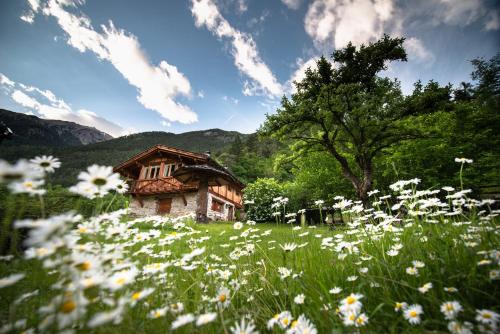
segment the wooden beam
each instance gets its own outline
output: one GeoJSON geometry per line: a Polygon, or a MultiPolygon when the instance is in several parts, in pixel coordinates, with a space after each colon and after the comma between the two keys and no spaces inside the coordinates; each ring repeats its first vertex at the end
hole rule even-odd
{"type": "Polygon", "coordinates": [[[200,178],[199,187],[198,191],[197,202],[196,219],[198,223],[207,223],[208,221],[207,213],[208,205],[208,178],[205,174],[204,176],[200,178]]]}

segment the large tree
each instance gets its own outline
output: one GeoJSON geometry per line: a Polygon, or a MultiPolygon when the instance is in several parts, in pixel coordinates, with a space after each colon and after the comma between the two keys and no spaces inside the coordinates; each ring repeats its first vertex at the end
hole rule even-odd
{"type": "Polygon", "coordinates": [[[398,80],[379,76],[380,72],[386,69],[389,61],[407,61],[407,55],[403,46],[404,39],[385,36],[378,41],[357,48],[350,43],[346,48],[335,51],[332,55],[333,64],[323,57],[318,60],[315,68],[306,70],[305,78],[300,82],[295,83],[296,91],[290,98],[282,97],[281,106],[274,115],[269,113],[259,132],[265,135],[271,135],[290,144],[294,155],[298,156],[315,151],[326,151],[339,163],[343,175],[353,186],[359,199],[367,203],[367,193],[371,190],[374,176],[374,159],[385,149],[401,141],[416,138],[421,135],[417,128],[411,126],[409,118],[445,108],[450,99],[450,87],[441,87],[436,83],[431,81],[426,86],[416,82],[414,92],[408,96],[403,96],[398,80]]]}

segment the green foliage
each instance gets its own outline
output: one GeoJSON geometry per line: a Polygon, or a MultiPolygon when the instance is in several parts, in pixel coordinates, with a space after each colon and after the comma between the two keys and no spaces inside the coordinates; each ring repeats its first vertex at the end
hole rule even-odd
{"type": "Polygon", "coordinates": [[[382,172],[378,177],[379,184],[383,187],[398,178],[422,177],[424,187],[437,187],[456,182],[459,169],[454,161],[454,157],[464,157],[475,160],[473,164],[468,167],[464,178],[466,187],[479,191],[482,186],[496,186],[500,177],[500,135],[500,92],[498,88],[500,84],[500,55],[488,61],[478,60],[471,61],[475,67],[472,77],[476,80],[478,84],[462,83],[461,87],[454,91],[454,101],[447,112],[437,112],[412,118],[409,125],[421,133],[425,134],[423,138],[412,141],[407,141],[386,150],[384,155],[378,161],[382,172]]]}
{"type": "Polygon", "coordinates": [[[303,81],[296,83],[297,92],[289,99],[284,96],[276,114],[268,114],[265,122],[260,130],[262,134],[269,135],[288,143],[295,157],[318,151],[327,152],[339,163],[342,174],[353,186],[359,199],[367,202],[367,192],[371,189],[375,171],[373,162],[383,150],[405,140],[413,139],[421,135],[416,127],[409,127],[408,119],[440,110],[447,107],[450,96],[450,87],[442,87],[431,81],[426,86],[416,83],[414,92],[409,96],[403,96],[398,81],[379,77],[378,73],[386,68],[388,61],[407,60],[403,45],[404,39],[385,37],[374,43],[356,48],[350,44],[345,48],[334,53],[331,60],[338,63],[335,67],[323,57],[317,62],[315,70],[309,68],[303,81]]]}
{"type": "Polygon", "coordinates": [[[262,222],[270,221],[274,218],[272,215],[273,211],[271,207],[274,198],[278,197],[283,195],[283,186],[276,180],[272,178],[258,178],[255,182],[248,184],[245,189],[244,196],[244,201],[253,201],[253,204],[245,204],[245,211],[247,215],[247,219],[262,222]]]}
{"type": "Polygon", "coordinates": [[[245,140],[241,140],[238,135],[232,144],[214,156],[223,165],[227,166],[243,183],[250,183],[261,177],[279,177],[279,173],[273,170],[273,161],[276,155],[282,150],[283,146],[279,144],[276,140],[269,138],[260,138],[255,134],[249,134],[245,140]]]}
{"type": "Polygon", "coordinates": [[[299,158],[294,161],[294,165],[290,172],[294,175],[293,181],[285,183],[285,194],[290,200],[290,207],[296,210],[313,206],[314,201],[320,199],[325,200],[327,204],[333,204],[333,198],[338,195],[347,196],[351,198],[355,196],[352,186],[346,179],[341,176],[340,167],[335,159],[328,154],[323,152],[314,152],[299,158]]]}
{"type": "Polygon", "coordinates": [[[0,237],[0,254],[4,254],[7,252],[16,253],[19,249],[22,236],[18,235],[18,231],[12,228],[12,222],[22,219],[37,219],[56,215],[72,211],[76,212],[85,217],[89,217],[94,216],[102,212],[108,212],[128,207],[129,200],[128,196],[119,194],[109,194],[101,198],[90,200],[70,192],[68,189],[58,185],[54,186],[49,186],[46,193],[42,198],[37,196],[34,197],[27,194],[12,194],[4,185],[0,185],[0,222],[2,226],[0,237]]]}

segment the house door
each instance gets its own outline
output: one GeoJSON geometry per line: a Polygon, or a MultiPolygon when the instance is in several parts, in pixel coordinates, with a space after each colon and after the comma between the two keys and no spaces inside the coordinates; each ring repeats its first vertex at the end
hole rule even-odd
{"type": "Polygon", "coordinates": [[[164,199],[159,199],[158,202],[157,213],[160,214],[169,214],[171,210],[172,198],[162,198],[164,199]]]}
{"type": "Polygon", "coordinates": [[[234,208],[233,206],[229,206],[228,211],[228,215],[227,219],[229,220],[233,220],[233,212],[234,208]]]}

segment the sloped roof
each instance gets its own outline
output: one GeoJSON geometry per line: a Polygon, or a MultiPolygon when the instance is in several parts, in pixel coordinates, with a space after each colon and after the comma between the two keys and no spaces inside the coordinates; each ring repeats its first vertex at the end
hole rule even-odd
{"type": "Polygon", "coordinates": [[[244,186],[234,175],[224,168],[219,168],[205,164],[199,165],[190,165],[184,166],[178,169],[174,172],[173,176],[182,182],[186,182],[190,180],[193,175],[201,174],[210,175],[213,184],[209,185],[220,185],[227,184],[232,182],[242,186],[244,186]]]}
{"type": "Polygon", "coordinates": [[[137,161],[157,152],[161,152],[170,153],[182,157],[194,160],[195,164],[188,166],[193,172],[197,170],[202,171],[216,171],[221,175],[225,175],[230,180],[243,188],[244,184],[228,169],[222,166],[214,160],[207,154],[188,151],[160,144],[158,144],[136,155],[114,167],[112,171],[118,172],[132,165],[137,161]]]}
{"type": "Polygon", "coordinates": [[[165,152],[196,160],[200,160],[206,162],[209,158],[207,154],[197,153],[184,150],[160,144],[158,144],[142,152],[137,154],[129,159],[121,163],[113,168],[113,172],[118,172],[122,169],[127,167],[135,162],[152,154],[158,152],[165,152]]]}

